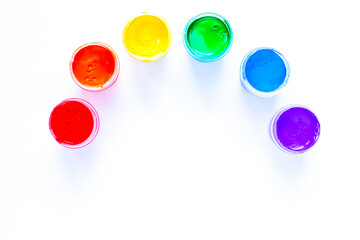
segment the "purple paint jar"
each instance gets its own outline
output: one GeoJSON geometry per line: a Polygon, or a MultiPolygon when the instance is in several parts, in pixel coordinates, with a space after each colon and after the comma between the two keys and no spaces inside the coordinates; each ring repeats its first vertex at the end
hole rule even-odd
{"type": "Polygon", "coordinates": [[[317,141],[320,135],[320,124],[318,119],[312,111],[307,108],[303,106],[297,105],[289,105],[279,110],[274,116],[271,123],[270,128],[270,132],[272,139],[277,146],[282,150],[288,153],[297,154],[305,152],[311,148],[317,141]]]}

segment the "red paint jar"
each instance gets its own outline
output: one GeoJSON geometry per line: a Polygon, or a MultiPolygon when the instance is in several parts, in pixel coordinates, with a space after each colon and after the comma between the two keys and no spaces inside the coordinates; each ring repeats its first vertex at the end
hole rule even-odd
{"type": "Polygon", "coordinates": [[[120,68],[120,63],[116,53],[111,47],[103,43],[99,42],[94,42],[92,43],[88,43],[81,46],[75,51],[71,59],[70,64],[70,72],[73,79],[77,85],[85,90],[92,91],[99,91],[104,90],[110,87],[117,79],[119,74],[120,68]]]}
{"type": "Polygon", "coordinates": [[[93,106],[85,100],[77,98],[70,98],[63,101],[56,106],[55,107],[52,112],[49,119],[49,128],[51,133],[57,142],[63,146],[69,148],[80,148],[85,146],[92,142],[98,132],[100,123],[98,114],[93,106]]]}

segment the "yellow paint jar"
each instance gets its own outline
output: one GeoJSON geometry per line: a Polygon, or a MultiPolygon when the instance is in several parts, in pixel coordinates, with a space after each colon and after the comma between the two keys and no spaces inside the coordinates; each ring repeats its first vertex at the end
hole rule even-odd
{"type": "Polygon", "coordinates": [[[146,13],[144,13],[130,20],[125,27],[123,33],[123,43],[126,50],[129,54],[131,56],[137,60],[145,62],[152,62],[158,60],[164,56],[168,51],[171,45],[172,35],[170,27],[166,21],[161,17],[146,13]]]}

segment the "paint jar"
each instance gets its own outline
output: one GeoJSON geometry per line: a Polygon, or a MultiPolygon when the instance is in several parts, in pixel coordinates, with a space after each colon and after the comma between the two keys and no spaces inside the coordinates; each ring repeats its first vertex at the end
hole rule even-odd
{"type": "Polygon", "coordinates": [[[202,13],[190,19],[187,23],[184,30],[183,37],[183,41],[185,48],[192,57],[199,61],[206,62],[212,62],[220,59],[226,55],[229,51],[231,47],[232,43],[233,35],[231,27],[227,20],[223,17],[217,14],[213,13],[202,13]]]}
{"type": "Polygon", "coordinates": [[[91,42],[83,45],[76,49],[71,59],[70,64],[70,72],[73,79],[78,86],[85,90],[92,91],[94,92],[104,90],[110,87],[117,79],[119,74],[120,68],[120,63],[117,55],[114,50],[107,45],[103,43],[99,42],[91,42]]]}
{"type": "Polygon", "coordinates": [[[314,146],[314,144],[318,141],[320,134],[320,124],[318,119],[312,111],[305,107],[300,105],[288,105],[277,112],[274,116],[270,124],[270,134],[273,141],[280,149],[287,153],[296,154],[302,153],[307,151],[314,146]]]}
{"type": "Polygon", "coordinates": [[[123,31],[123,43],[126,50],[130,56],[139,61],[146,62],[151,62],[156,61],[162,58],[168,51],[170,47],[172,39],[172,34],[171,29],[168,23],[162,17],[146,13],[140,15],[133,18],[129,20],[123,31]]]}
{"type": "Polygon", "coordinates": [[[283,55],[278,51],[272,48],[256,48],[248,53],[243,60],[241,65],[240,72],[240,76],[242,84],[246,90],[254,95],[261,97],[270,97],[275,95],[279,93],[279,91],[285,87],[288,81],[290,70],[289,65],[287,61],[283,55]]]}
{"type": "Polygon", "coordinates": [[[77,98],[70,98],[63,101],[56,106],[55,107],[52,112],[49,119],[49,128],[52,135],[58,143],[65,147],[74,149],[83,147],[89,144],[94,139],[98,132],[100,123],[98,114],[93,106],[85,100],[77,98]]]}

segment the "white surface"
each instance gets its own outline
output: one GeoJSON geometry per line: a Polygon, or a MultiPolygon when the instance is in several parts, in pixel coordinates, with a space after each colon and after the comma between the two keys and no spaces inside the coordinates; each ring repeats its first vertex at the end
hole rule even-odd
{"type": "Polygon", "coordinates": [[[359,87],[360,45],[359,26],[360,18],[356,1],[260,1],[144,1],[24,1],[0,0],[0,62],[2,91],[0,95],[1,116],[0,159],[0,239],[60,239],[188,240],[211,239],[360,239],[360,204],[359,111],[359,87]],[[80,150],[65,149],[55,142],[48,129],[48,118],[53,107],[62,100],[71,97],[81,97],[92,103],[101,115],[100,132],[92,144],[80,150]],[[261,46],[274,47],[283,53],[290,64],[291,72],[288,86],[279,96],[263,99],[254,97],[245,92],[239,82],[239,67],[242,59],[249,50],[261,46]],[[316,146],[306,154],[298,156],[287,155],[276,148],[268,134],[268,124],[273,114],[281,107],[293,103],[306,105],[317,114],[321,122],[321,136],[316,146]],[[120,57],[121,67],[119,80],[110,89],[96,94],[84,91],[71,80],[68,66],[71,55],[79,45],[93,41],[102,41],[113,47],[120,57]],[[229,54],[220,61],[206,64],[192,60],[182,45],[182,30],[189,18],[204,11],[213,11],[227,18],[233,28],[234,42],[229,54]],[[155,12],[167,19],[173,31],[173,44],[166,57],[156,63],[143,63],[133,60],[122,47],[122,30],[128,19],[142,11],[155,12]]]}

